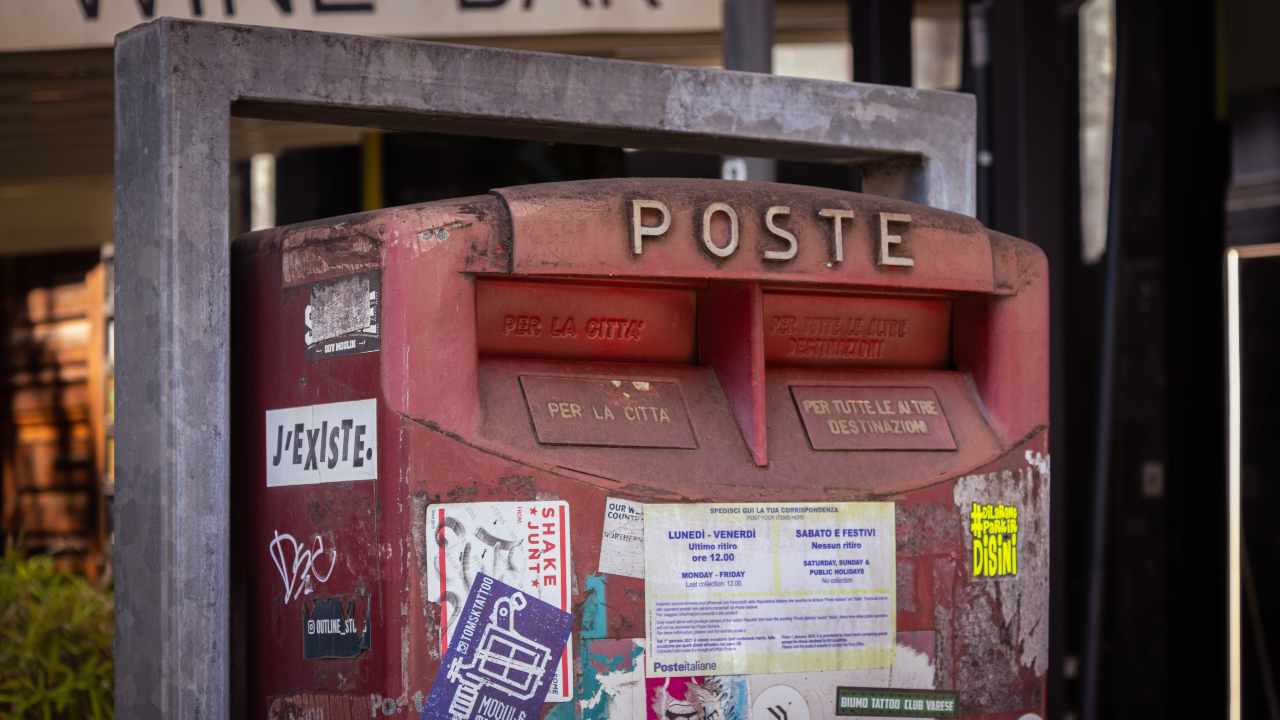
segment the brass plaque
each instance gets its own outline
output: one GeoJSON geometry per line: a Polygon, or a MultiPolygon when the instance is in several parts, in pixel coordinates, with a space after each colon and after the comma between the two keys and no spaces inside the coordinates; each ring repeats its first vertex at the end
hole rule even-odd
{"type": "Polygon", "coordinates": [[[677,382],[667,380],[580,378],[522,375],[520,381],[538,441],[545,444],[659,448],[698,448],[684,400],[677,382]]]}
{"type": "Polygon", "coordinates": [[[790,386],[791,391],[812,448],[816,450],[956,450],[956,444],[944,411],[933,388],[923,387],[790,386]]]}

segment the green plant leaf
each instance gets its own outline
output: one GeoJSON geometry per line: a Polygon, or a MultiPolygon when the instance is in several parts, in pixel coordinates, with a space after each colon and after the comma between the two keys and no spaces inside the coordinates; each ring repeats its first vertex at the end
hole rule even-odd
{"type": "Polygon", "coordinates": [[[57,571],[49,557],[24,557],[11,541],[0,559],[0,718],[113,718],[112,599],[110,588],[96,588],[81,577],[57,571]]]}

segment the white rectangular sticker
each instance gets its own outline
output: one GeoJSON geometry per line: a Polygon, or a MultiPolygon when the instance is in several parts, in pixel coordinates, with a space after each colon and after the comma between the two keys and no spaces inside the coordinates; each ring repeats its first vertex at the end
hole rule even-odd
{"type": "Polygon", "coordinates": [[[825,671],[885,667],[894,663],[896,617],[895,532],[893,503],[648,504],[645,508],[647,675],[665,677],[825,671]]]}
{"type": "Polygon", "coordinates": [[[747,676],[752,706],[763,720],[773,720],[779,717],[796,718],[832,718],[884,716],[941,718],[953,716],[957,713],[888,713],[872,712],[870,708],[866,714],[853,712],[841,707],[839,688],[873,688],[888,692],[907,689],[934,691],[937,685],[937,662],[936,635],[934,631],[910,631],[898,634],[894,662],[891,667],[826,672],[772,674],[747,676]]]}
{"type": "Polygon", "coordinates": [[[377,474],[377,399],[368,399],[265,411],[267,487],[275,487],[375,479],[377,474]]]}
{"type": "MultiPolygon", "coordinates": [[[[602,718],[609,720],[647,720],[646,688],[643,656],[644,638],[602,639],[584,639],[583,650],[587,658],[580,670],[583,683],[577,699],[578,717],[587,720],[602,718]]],[[[692,716],[685,715],[684,720],[697,720],[692,716]]]]}
{"type": "MultiPolygon", "coordinates": [[[[426,549],[432,566],[428,576],[428,597],[440,604],[440,626],[447,629],[439,638],[441,658],[445,653],[458,621],[458,615],[476,575],[481,572],[568,612],[573,612],[570,561],[570,523],[567,503],[563,501],[528,501],[437,504],[427,507],[426,549]]],[[[573,698],[573,640],[567,644],[547,697],[547,702],[567,702],[573,698]]]]}
{"type": "Polygon", "coordinates": [[[606,504],[598,568],[600,572],[643,579],[644,575],[644,504],[610,497],[606,499],[606,504]]]}

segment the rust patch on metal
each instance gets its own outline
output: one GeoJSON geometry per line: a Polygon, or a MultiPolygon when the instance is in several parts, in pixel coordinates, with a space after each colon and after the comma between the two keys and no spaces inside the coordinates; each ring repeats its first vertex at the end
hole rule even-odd
{"type": "Polygon", "coordinates": [[[997,294],[1015,294],[1039,280],[1044,262],[1038,250],[1024,241],[995,231],[987,231],[992,253],[993,269],[993,280],[997,294]]]}
{"type": "Polygon", "coordinates": [[[372,233],[352,230],[341,224],[333,227],[307,227],[291,232],[283,238],[281,255],[284,286],[289,287],[381,268],[381,239],[372,233]]]}
{"type": "Polygon", "coordinates": [[[896,566],[896,594],[898,605],[898,610],[912,613],[916,612],[915,573],[916,563],[910,559],[898,559],[896,566]]]}
{"type": "Polygon", "coordinates": [[[313,720],[320,718],[327,720],[353,720],[369,716],[373,696],[361,695],[306,693],[274,697],[268,710],[268,720],[313,720]]]}
{"type": "Polygon", "coordinates": [[[477,223],[484,223],[489,220],[490,215],[487,209],[486,203],[474,202],[466,202],[458,205],[458,212],[473,217],[477,223]]]}
{"type": "Polygon", "coordinates": [[[408,416],[402,414],[401,416],[419,425],[458,442],[467,443],[466,439],[457,433],[443,428],[437,422],[408,416]]]}
{"type": "Polygon", "coordinates": [[[648,501],[659,500],[690,500],[688,496],[673,492],[649,485],[631,482],[623,484],[621,489],[625,494],[648,501]]]}
{"type": "Polygon", "coordinates": [[[937,662],[936,673],[943,687],[955,687],[958,681],[955,658],[956,644],[953,621],[955,613],[955,586],[958,579],[957,563],[953,558],[941,557],[934,562],[933,573],[933,592],[934,602],[933,615],[937,646],[937,662]]]}
{"type": "Polygon", "coordinates": [[[421,605],[428,639],[426,645],[429,656],[435,660],[439,660],[438,625],[438,604],[428,595],[428,578],[431,572],[430,563],[426,548],[426,533],[428,525],[426,514],[428,506],[433,502],[425,492],[412,494],[411,540],[415,563],[419,570],[418,575],[419,592],[424,601],[421,605]]]}
{"type": "Polygon", "coordinates": [[[478,237],[469,242],[464,260],[464,269],[469,272],[509,272],[511,260],[511,242],[502,242],[505,236],[498,235],[499,242],[493,242],[490,236],[478,237]]]}
{"type": "Polygon", "coordinates": [[[306,512],[308,520],[316,527],[326,527],[328,524],[328,518],[332,509],[328,500],[327,496],[322,495],[321,498],[314,498],[309,500],[306,504],[306,512]]]}
{"type": "Polygon", "coordinates": [[[479,488],[475,485],[460,485],[450,488],[445,494],[446,502],[469,502],[479,494],[479,488]]]}
{"type": "Polygon", "coordinates": [[[900,503],[896,504],[895,520],[897,541],[897,551],[900,555],[913,557],[932,554],[955,553],[961,545],[962,524],[953,507],[932,503],[900,503]]]}
{"type": "Polygon", "coordinates": [[[964,585],[955,610],[961,615],[957,624],[956,660],[957,690],[959,694],[961,707],[978,714],[989,714],[1014,711],[1029,705],[1025,694],[1027,689],[1021,682],[1016,651],[1012,644],[1009,625],[999,622],[1000,610],[990,594],[979,585],[964,585]]]}
{"type": "Polygon", "coordinates": [[[468,250],[465,268],[472,272],[492,272],[509,273],[513,272],[515,250],[514,227],[511,211],[506,198],[500,193],[491,191],[483,203],[479,202],[460,206],[464,211],[474,212],[478,220],[483,223],[491,218],[485,206],[492,209],[491,231],[482,238],[472,242],[468,250]]]}
{"type": "Polygon", "coordinates": [[[522,500],[534,499],[537,492],[537,487],[534,476],[522,474],[504,475],[498,479],[499,486],[504,490],[504,494],[509,494],[510,498],[522,500]]]}

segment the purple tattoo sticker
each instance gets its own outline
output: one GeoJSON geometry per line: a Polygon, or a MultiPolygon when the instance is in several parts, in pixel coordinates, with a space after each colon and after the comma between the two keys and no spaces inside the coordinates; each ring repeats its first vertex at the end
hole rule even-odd
{"type": "Polygon", "coordinates": [[[482,573],[474,580],[422,713],[421,720],[536,720],[539,716],[561,656],[571,635],[573,615],[482,573]]]}

